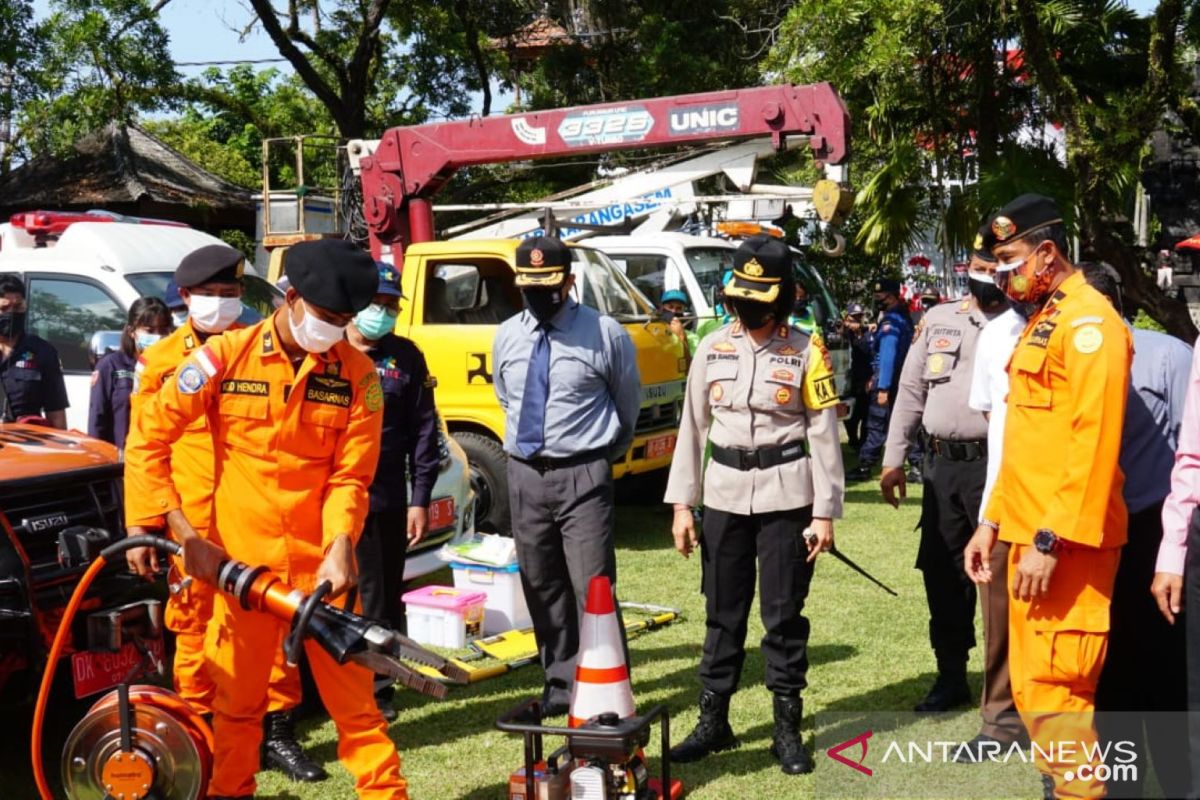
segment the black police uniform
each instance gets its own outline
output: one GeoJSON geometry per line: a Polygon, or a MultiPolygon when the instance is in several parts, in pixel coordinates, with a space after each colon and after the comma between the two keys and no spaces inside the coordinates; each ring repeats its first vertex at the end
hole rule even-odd
{"type": "Polygon", "coordinates": [[[24,334],[18,340],[7,358],[0,360],[0,421],[11,422],[23,416],[41,416],[47,413],[65,410],[69,404],[59,356],[55,348],[40,337],[24,334]]]}
{"type": "Polygon", "coordinates": [[[379,462],[370,491],[370,508],[356,552],[364,576],[379,569],[373,578],[359,582],[364,616],[388,623],[394,630],[404,630],[404,611],[399,599],[407,550],[407,509],[409,505],[428,508],[439,469],[438,420],[434,399],[435,381],[429,373],[424,355],[412,341],[394,334],[386,334],[367,354],[375,364],[384,395],[383,424],[379,462]],[[412,497],[408,497],[408,477],[412,474],[412,497]]]}
{"type": "Polygon", "coordinates": [[[112,443],[123,449],[130,422],[130,398],[133,392],[137,359],[121,351],[115,351],[107,354],[99,360],[91,377],[88,435],[112,443]]]}

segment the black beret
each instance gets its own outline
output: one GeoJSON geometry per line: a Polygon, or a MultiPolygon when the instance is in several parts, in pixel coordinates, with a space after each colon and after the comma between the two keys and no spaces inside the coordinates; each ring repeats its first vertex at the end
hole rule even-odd
{"type": "Polygon", "coordinates": [[[290,286],[296,289],[302,299],[329,312],[344,314],[358,313],[370,304],[379,287],[379,270],[371,255],[346,240],[334,239],[322,239],[297,243],[290,247],[285,256],[284,267],[290,286]]]}
{"type": "Polygon", "coordinates": [[[781,283],[793,281],[791,252],[783,241],[772,237],[759,235],[744,240],[735,253],[733,259],[733,273],[724,290],[726,296],[766,303],[774,303],[778,297],[781,283]]]}
{"type": "Polygon", "coordinates": [[[978,230],[972,246],[970,257],[991,263],[997,262],[996,258],[992,253],[987,243],[991,234],[991,226],[993,218],[989,216],[981,225],[978,230]]]}
{"type": "Polygon", "coordinates": [[[882,293],[899,295],[902,286],[898,280],[887,278],[878,279],[874,284],[873,291],[882,293]]]}
{"type": "Polygon", "coordinates": [[[182,259],[174,274],[174,279],[178,287],[189,289],[207,283],[235,283],[242,277],[244,263],[244,256],[239,250],[223,244],[210,244],[191,252],[182,259]]]}
{"type": "Polygon", "coordinates": [[[1062,215],[1055,201],[1043,195],[1029,193],[1019,196],[1000,209],[991,220],[983,239],[984,249],[992,250],[1000,244],[1017,240],[1037,231],[1053,225],[1063,223],[1062,215]]]}
{"type": "Polygon", "coordinates": [[[571,260],[571,250],[559,239],[552,237],[534,237],[521,242],[516,251],[515,259],[516,277],[515,284],[518,288],[541,287],[553,288],[561,285],[567,274],[571,260]]]}

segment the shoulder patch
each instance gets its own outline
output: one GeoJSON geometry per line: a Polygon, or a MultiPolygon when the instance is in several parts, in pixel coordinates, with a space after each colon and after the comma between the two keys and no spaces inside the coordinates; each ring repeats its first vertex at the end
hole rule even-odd
{"type": "Polygon", "coordinates": [[[199,392],[207,382],[208,376],[196,363],[187,363],[178,373],[176,378],[178,390],[185,395],[191,395],[199,392]]]}
{"type": "Polygon", "coordinates": [[[222,364],[213,351],[206,345],[198,350],[195,357],[195,362],[203,371],[207,377],[214,377],[222,368],[222,364]]]}
{"type": "Polygon", "coordinates": [[[1103,323],[1103,318],[1099,316],[1084,316],[1074,320],[1069,324],[1073,328],[1077,328],[1083,325],[1090,324],[1096,324],[1098,325],[1103,323]]]}
{"type": "Polygon", "coordinates": [[[368,375],[368,383],[364,395],[364,404],[369,413],[374,413],[379,412],[383,405],[383,396],[381,384],[376,374],[372,373],[368,375]]]}
{"type": "Polygon", "coordinates": [[[1082,354],[1090,354],[1099,350],[1103,343],[1103,335],[1101,329],[1095,325],[1090,324],[1079,328],[1075,333],[1073,339],[1073,344],[1076,350],[1082,354]]]}
{"type": "Polygon", "coordinates": [[[432,374],[428,374],[424,382],[424,387],[432,389],[437,387],[437,379],[432,374]]]}

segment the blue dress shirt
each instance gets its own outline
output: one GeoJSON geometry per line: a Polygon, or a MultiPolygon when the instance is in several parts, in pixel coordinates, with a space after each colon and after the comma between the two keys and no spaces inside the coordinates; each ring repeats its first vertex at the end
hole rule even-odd
{"type": "MultiPolygon", "coordinates": [[[[611,462],[623,457],[632,443],[641,400],[641,385],[633,342],[619,322],[570,299],[550,322],[550,362],[549,395],[545,416],[545,442],[537,457],[564,458],[595,450],[604,450],[611,462]]],[[[519,455],[516,445],[518,424],[529,361],[537,335],[537,321],[528,310],[501,323],[493,343],[494,389],[507,418],[503,449],[511,455],[519,455]]]]}

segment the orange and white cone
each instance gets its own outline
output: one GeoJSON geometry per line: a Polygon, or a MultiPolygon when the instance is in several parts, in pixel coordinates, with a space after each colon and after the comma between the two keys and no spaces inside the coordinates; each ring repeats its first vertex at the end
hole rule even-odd
{"type": "Polygon", "coordinates": [[[568,721],[570,727],[579,727],[595,716],[605,713],[615,713],[621,720],[635,715],[635,707],[621,635],[620,624],[616,611],[612,587],[608,577],[596,576],[590,580],[584,615],[581,623],[580,644],[568,721]]]}

